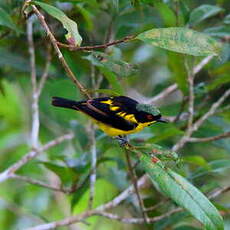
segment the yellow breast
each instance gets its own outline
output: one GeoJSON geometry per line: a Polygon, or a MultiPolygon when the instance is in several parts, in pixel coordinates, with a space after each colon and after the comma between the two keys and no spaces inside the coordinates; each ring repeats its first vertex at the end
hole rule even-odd
{"type": "Polygon", "coordinates": [[[135,129],[127,131],[125,131],[118,129],[112,127],[104,124],[100,122],[96,121],[95,122],[101,130],[105,132],[107,135],[111,136],[126,135],[138,132],[140,131],[147,126],[153,123],[154,122],[139,123],[137,127],[135,129]]]}

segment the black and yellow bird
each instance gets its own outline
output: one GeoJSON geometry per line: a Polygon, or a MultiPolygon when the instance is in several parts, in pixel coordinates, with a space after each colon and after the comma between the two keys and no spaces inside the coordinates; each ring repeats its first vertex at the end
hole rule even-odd
{"type": "Polygon", "coordinates": [[[58,97],[52,97],[52,105],[54,106],[68,108],[76,110],[81,112],[89,116],[99,127],[102,130],[109,136],[121,136],[141,131],[145,127],[157,122],[166,122],[166,120],[162,118],[159,110],[155,107],[151,105],[138,103],[137,101],[125,96],[116,96],[112,97],[105,97],[97,98],[81,101],[75,101],[58,97]]]}

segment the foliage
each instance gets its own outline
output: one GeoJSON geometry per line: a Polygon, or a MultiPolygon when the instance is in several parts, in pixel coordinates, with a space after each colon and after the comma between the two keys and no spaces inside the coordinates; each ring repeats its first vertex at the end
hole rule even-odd
{"type": "Polygon", "coordinates": [[[78,0],[60,0],[33,1],[1,0],[0,5],[0,126],[1,172],[20,160],[31,148],[31,130],[34,124],[34,95],[39,94],[31,85],[31,77],[33,73],[31,48],[35,48],[37,87],[42,89],[39,99],[39,147],[43,146],[50,141],[69,132],[74,132],[74,138],[56,144],[29,161],[15,172],[16,176],[1,183],[0,218],[0,229],[21,229],[62,219],[75,215],[86,213],[84,220],[69,227],[65,225],[59,229],[141,229],[165,229],[186,230],[199,229],[220,230],[229,228],[229,196],[222,191],[216,200],[211,200],[212,191],[221,191],[221,187],[229,186],[230,150],[229,134],[230,128],[229,95],[223,100],[212,114],[202,121],[209,110],[229,89],[230,50],[229,41],[229,5],[227,0],[215,1],[170,0],[166,1],[134,0],[78,0]],[[134,98],[144,104],[151,103],[160,108],[161,114],[171,121],[167,124],[161,123],[145,128],[142,132],[130,135],[131,147],[121,148],[116,141],[95,128],[84,115],[72,111],[51,107],[51,96],[60,96],[81,101],[85,95],[68,78],[68,68],[91,96],[118,95],[126,95],[134,98]],[[116,214],[119,218],[99,214],[101,206],[115,198],[132,184],[125,157],[125,150],[130,153],[138,179],[146,173],[150,176],[152,183],[148,182],[140,188],[140,194],[146,208],[156,206],[147,212],[148,218],[161,217],[146,225],[144,221],[137,223],[143,216],[135,193],[125,197],[125,202],[105,211],[116,214]],[[58,43],[55,43],[62,53],[57,54],[47,32],[35,13],[33,6],[37,7],[58,43]],[[29,27],[27,21],[33,24],[33,44],[27,40],[29,27]],[[205,141],[206,137],[217,136],[227,132],[227,138],[218,138],[212,141],[205,141]],[[196,129],[192,130],[191,126],[202,120],[201,125],[196,129]],[[167,94],[166,88],[175,84],[174,90],[167,94]],[[96,166],[96,180],[94,185],[92,174],[96,166]],[[62,67],[62,54],[67,68],[62,67]],[[179,207],[185,208],[168,214],[179,207]],[[162,98],[157,98],[161,93],[165,93],[162,98]],[[27,18],[22,15],[23,10],[26,14],[27,18]],[[89,206],[93,210],[86,212],[89,206]],[[49,73],[46,81],[45,73],[49,73]],[[93,199],[90,205],[89,197],[93,199]]]}

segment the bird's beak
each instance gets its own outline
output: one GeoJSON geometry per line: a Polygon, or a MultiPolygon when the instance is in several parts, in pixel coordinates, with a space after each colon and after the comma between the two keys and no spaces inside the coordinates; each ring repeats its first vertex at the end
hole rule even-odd
{"type": "Polygon", "coordinates": [[[161,117],[161,118],[158,119],[157,122],[167,123],[170,122],[166,119],[161,117]]]}

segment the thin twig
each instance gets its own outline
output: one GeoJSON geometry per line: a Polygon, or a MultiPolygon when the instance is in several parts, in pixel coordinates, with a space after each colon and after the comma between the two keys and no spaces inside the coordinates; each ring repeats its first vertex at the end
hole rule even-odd
{"type": "Polygon", "coordinates": [[[203,123],[206,119],[213,115],[216,111],[221,105],[230,95],[230,89],[226,90],[224,94],[214,103],[213,103],[211,107],[208,111],[208,112],[203,115],[200,119],[195,122],[193,127],[192,130],[193,132],[197,130],[203,123]]]}
{"type": "Polygon", "coordinates": [[[33,179],[29,177],[19,175],[15,174],[12,174],[10,177],[10,178],[19,180],[24,181],[31,184],[37,185],[43,187],[59,192],[67,193],[68,194],[70,193],[70,189],[68,189],[60,187],[53,186],[49,184],[47,184],[41,181],[33,179]]]}
{"type": "Polygon", "coordinates": [[[230,104],[228,105],[227,105],[224,107],[217,110],[216,113],[222,113],[226,111],[230,110],[230,104]]]}
{"type": "Polygon", "coordinates": [[[12,30],[7,30],[9,31],[6,31],[1,34],[0,35],[0,40],[6,37],[12,30]]]}
{"type": "Polygon", "coordinates": [[[81,93],[89,98],[90,98],[90,96],[87,91],[87,90],[77,79],[64,58],[62,53],[59,48],[57,44],[57,42],[55,38],[47,24],[44,17],[40,12],[35,5],[31,5],[32,8],[34,12],[37,16],[40,22],[52,44],[55,50],[60,61],[66,72],[69,77],[79,89],[81,93]]]}
{"type": "Polygon", "coordinates": [[[204,142],[215,141],[220,139],[229,138],[230,136],[230,132],[225,132],[225,133],[215,136],[211,137],[199,138],[191,137],[186,141],[190,142],[194,142],[192,143],[197,142],[204,142]]]}
{"type": "MultiPolygon", "coordinates": [[[[228,95],[227,96],[223,96],[215,103],[214,103],[210,109],[206,114],[193,124],[193,115],[190,115],[189,118],[188,127],[185,133],[177,143],[173,146],[172,150],[175,151],[179,150],[181,148],[186,144],[188,140],[191,136],[193,132],[197,130],[204,121],[216,111],[216,110],[222,103],[226,98],[228,95]]],[[[193,83],[195,75],[196,74],[213,58],[213,56],[209,56],[205,58],[200,62],[200,63],[193,68],[191,75],[194,76],[192,82],[190,78],[189,81],[190,89],[189,87],[190,95],[190,103],[189,107],[191,111],[188,111],[192,113],[193,113],[194,107],[194,102],[193,87],[193,83]],[[192,105],[193,103],[193,106],[190,105],[192,105]]]]}
{"type": "Polygon", "coordinates": [[[127,36],[122,39],[117,40],[103,44],[99,45],[89,46],[83,46],[79,47],[73,46],[59,42],[57,42],[57,45],[64,48],[67,48],[73,51],[74,49],[74,51],[78,51],[80,50],[85,51],[95,49],[97,49],[102,48],[100,49],[106,48],[110,46],[116,45],[122,43],[130,41],[134,39],[135,37],[134,35],[130,35],[128,36],[127,36]]]}
{"type": "MultiPolygon", "coordinates": [[[[173,84],[162,91],[162,92],[150,99],[149,99],[147,103],[152,104],[156,103],[158,101],[163,99],[169,95],[174,92],[178,89],[178,85],[175,83],[173,84]]],[[[213,57],[214,56],[208,56],[205,58],[198,64],[193,68],[192,73],[194,75],[196,75],[213,57]]]]}
{"type": "Polygon", "coordinates": [[[128,150],[125,149],[125,153],[127,162],[128,168],[132,182],[134,186],[135,192],[137,197],[141,212],[142,212],[142,215],[145,221],[145,223],[149,223],[147,221],[147,215],[145,211],[144,203],[140,195],[140,194],[137,183],[137,177],[134,169],[133,168],[130,157],[128,150]]]}
{"type": "Polygon", "coordinates": [[[1,173],[0,174],[0,182],[2,182],[8,179],[20,168],[32,159],[36,157],[39,153],[43,152],[52,147],[66,140],[68,140],[72,139],[74,135],[71,133],[59,137],[49,142],[43,146],[35,150],[35,149],[31,151],[25,155],[18,161],[5,170],[1,173]]]}
{"type": "Polygon", "coordinates": [[[215,56],[211,55],[206,57],[202,60],[202,61],[193,68],[193,75],[195,75],[202,70],[205,65],[209,63],[208,62],[215,56]]]}
{"type": "Polygon", "coordinates": [[[175,83],[171,85],[165,89],[160,93],[147,101],[148,104],[153,104],[160,100],[164,99],[166,97],[177,90],[178,89],[178,85],[175,83]]]}
{"type": "Polygon", "coordinates": [[[210,193],[211,194],[207,197],[210,199],[213,199],[217,197],[222,194],[230,191],[230,186],[225,186],[225,187],[218,189],[217,189],[210,193]]]}
{"type": "MultiPolygon", "coordinates": [[[[106,212],[99,212],[94,215],[98,215],[106,217],[110,219],[116,220],[122,222],[122,223],[131,224],[141,224],[146,223],[144,218],[123,218],[122,216],[118,216],[118,215],[106,212]]],[[[177,208],[175,209],[171,209],[173,210],[169,211],[162,215],[150,218],[147,218],[148,223],[152,223],[157,222],[163,219],[183,210],[182,208],[177,208]]]]}
{"type": "Polygon", "coordinates": [[[92,123],[91,125],[91,129],[89,133],[89,136],[91,148],[90,150],[91,154],[91,166],[90,183],[90,191],[89,202],[88,206],[90,210],[91,209],[93,208],[93,204],[95,193],[96,174],[97,159],[96,146],[95,133],[95,129],[92,123]]]}
{"type": "MultiPolygon", "coordinates": [[[[129,187],[112,200],[107,203],[102,205],[98,207],[97,206],[97,210],[101,210],[102,211],[106,210],[111,209],[117,206],[128,197],[135,192],[134,186],[132,185],[129,187]]],[[[148,179],[147,175],[145,175],[138,179],[137,184],[138,188],[140,189],[144,187],[148,179]]]]}
{"type": "Polygon", "coordinates": [[[48,76],[50,64],[51,64],[51,48],[50,44],[47,44],[47,48],[46,61],[44,71],[41,77],[40,81],[38,85],[37,90],[38,97],[39,97],[46,81],[48,76]]]}
{"type": "Polygon", "coordinates": [[[31,138],[31,145],[34,149],[38,148],[39,142],[39,137],[38,139],[39,133],[39,128],[40,124],[39,117],[38,98],[37,89],[36,72],[35,59],[35,53],[33,37],[33,18],[29,18],[27,21],[27,37],[29,49],[30,59],[31,76],[32,90],[32,119],[31,138]]]}
{"type": "Polygon", "coordinates": [[[150,207],[146,208],[145,207],[145,212],[153,211],[154,210],[158,208],[162,205],[166,203],[168,200],[169,202],[169,198],[168,198],[166,199],[165,199],[154,205],[150,207]]]}
{"type": "Polygon", "coordinates": [[[186,144],[193,133],[194,132],[204,123],[207,119],[208,118],[214,114],[221,105],[230,95],[230,89],[228,89],[216,102],[212,104],[211,108],[209,109],[207,113],[205,113],[202,117],[198,119],[186,133],[173,147],[172,150],[175,151],[176,151],[181,148],[186,144]]]}
{"type": "Polygon", "coordinates": [[[26,230],[44,230],[53,229],[57,229],[57,227],[66,226],[70,225],[74,223],[80,222],[85,219],[96,214],[95,210],[89,210],[79,215],[75,216],[68,217],[62,220],[58,221],[51,222],[46,224],[38,225],[34,227],[29,228],[26,230]]]}
{"type": "Polygon", "coordinates": [[[191,129],[193,123],[194,109],[194,75],[192,71],[191,72],[190,67],[188,63],[188,60],[185,60],[185,65],[187,72],[188,76],[187,79],[189,87],[189,91],[188,104],[188,110],[189,114],[188,121],[188,125],[187,130],[191,129]]]}

